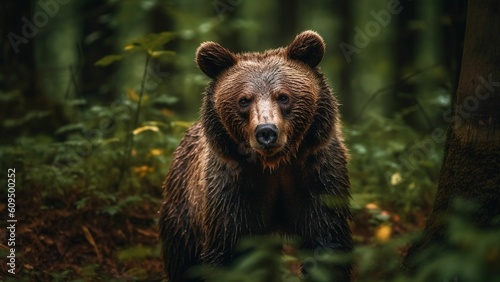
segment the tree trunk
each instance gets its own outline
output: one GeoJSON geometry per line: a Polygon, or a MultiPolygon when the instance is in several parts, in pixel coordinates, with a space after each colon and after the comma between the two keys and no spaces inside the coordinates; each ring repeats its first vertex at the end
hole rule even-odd
{"type": "MultiPolygon", "coordinates": [[[[417,30],[410,28],[411,22],[415,22],[417,20],[416,11],[416,2],[405,2],[404,8],[399,15],[395,17],[396,25],[396,35],[394,39],[392,48],[395,50],[395,67],[394,76],[395,86],[391,94],[391,98],[387,102],[394,104],[386,109],[388,116],[391,111],[394,114],[399,112],[394,109],[401,109],[405,110],[416,107],[416,98],[412,95],[417,95],[415,84],[404,80],[404,78],[409,74],[405,74],[404,70],[411,69],[413,68],[415,58],[417,42],[417,30]]],[[[408,126],[417,127],[418,122],[414,112],[403,116],[404,120],[408,126]]]]}
{"type": "Polygon", "coordinates": [[[2,1],[0,4],[0,17],[4,23],[0,27],[0,33],[2,39],[0,46],[0,84],[3,89],[7,91],[15,89],[19,89],[25,97],[31,99],[36,96],[38,90],[34,53],[34,38],[38,34],[25,22],[30,22],[33,9],[33,5],[32,1],[2,1]]]}
{"type": "Polygon", "coordinates": [[[453,97],[458,88],[459,77],[460,73],[460,64],[462,60],[465,31],[466,19],[467,0],[445,0],[441,7],[442,13],[445,11],[450,11],[451,24],[445,27],[441,44],[445,55],[448,51],[450,55],[446,57],[447,65],[451,72],[451,96],[453,97]]]}
{"type": "MultiPolygon", "coordinates": [[[[451,214],[454,199],[459,198],[470,200],[476,203],[478,207],[472,215],[473,221],[478,227],[485,228],[497,227],[492,220],[500,215],[500,68],[500,34],[497,29],[500,25],[500,2],[496,0],[486,0],[484,1],[469,1],[468,6],[465,39],[460,76],[457,91],[453,95],[453,112],[444,116],[451,124],[448,132],[442,169],[434,207],[429,217],[421,240],[411,246],[405,260],[405,265],[410,272],[417,273],[419,266],[415,259],[417,255],[432,246],[445,247],[439,243],[448,235],[445,226],[447,216],[451,214]]],[[[453,248],[447,244],[446,248],[453,248]]]]}
{"type": "Polygon", "coordinates": [[[14,136],[43,133],[53,133],[66,119],[61,106],[48,99],[41,86],[39,74],[37,70],[37,61],[35,57],[35,43],[44,29],[43,19],[34,18],[34,1],[24,0],[22,1],[0,1],[0,35],[2,39],[0,43],[0,92],[4,100],[0,106],[0,119],[3,123],[0,144],[4,141],[12,142],[14,136]]]}
{"type": "MultiPolygon", "coordinates": [[[[355,109],[356,99],[355,94],[352,90],[353,68],[353,64],[349,63],[344,64],[340,72],[340,77],[338,93],[340,97],[340,102],[342,105],[341,109],[342,117],[345,122],[352,122],[357,118],[355,109]]],[[[352,42],[353,34],[352,32],[354,24],[353,11],[353,2],[349,0],[341,0],[329,7],[335,11],[337,17],[341,18],[340,42],[352,42]]]]}
{"type": "Polygon", "coordinates": [[[117,88],[117,84],[113,79],[117,69],[117,63],[106,67],[96,67],[94,63],[105,56],[116,53],[116,49],[121,50],[122,46],[115,46],[116,40],[116,29],[112,27],[109,23],[101,21],[103,17],[115,15],[117,7],[113,4],[109,4],[107,1],[91,0],[82,1],[82,6],[79,10],[85,23],[82,27],[82,62],[80,62],[82,70],[81,79],[83,90],[83,96],[88,99],[93,99],[107,102],[109,103],[115,100],[121,90],[117,88]],[[89,41],[88,38],[94,38],[89,41]]]}
{"type": "Polygon", "coordinates": [[[278,27],[276,40],[282,44],[285,44],[294,38],[298,31],[297,29],[299,20],[299,5],[298,0],[279,0],[277,8],[278,8],[277,20],[278,27]]]}

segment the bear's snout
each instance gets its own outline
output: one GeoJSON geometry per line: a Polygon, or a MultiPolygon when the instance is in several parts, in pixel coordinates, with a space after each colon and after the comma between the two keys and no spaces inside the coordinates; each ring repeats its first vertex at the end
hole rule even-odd
{"type": "Polygon", "coordinates": [[[270,148],[274,146],[276,141],[278,137],[278,128],[273,124],[261,124],[256,126],[255,131],[255,137],[259,144],[263,146],[265,148],[270,148]]]}

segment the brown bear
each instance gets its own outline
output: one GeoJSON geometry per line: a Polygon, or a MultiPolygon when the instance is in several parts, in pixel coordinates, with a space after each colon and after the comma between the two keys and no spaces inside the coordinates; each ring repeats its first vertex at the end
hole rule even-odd
{"type": "MultiPolygon", "coordinates": [[[[353,248],[349,225],[350,215],[348,201],[350,197],[346,150],[342,140],[337,101],[318,66],[325,52],[325,42],[316,32],[306,31],[299,34],[288,47],[269,50],[262,53],[233,53],[215,42],[204,42],[197,50],[196,61],[200,69],[212,79],[204,94],[200,120],[188,130],[176,151],[164,184],[164,200],[160,213],[160,235],[163,242],[163,253],[165,272],[170,282],[187,281],[186,271],[192,266],[198,264],[227,265],[234,259],[234,247],[243,236],[264,234],[299,235],[305,248],[318,252],[326,248],[348,253],[353,248]],[[337,204],[333,207],[325,205],[325,196],[335,197],[337,204]]],[[[348,264],[332,270],[336,281],[350,281],[350,267],[348,264]]]]}

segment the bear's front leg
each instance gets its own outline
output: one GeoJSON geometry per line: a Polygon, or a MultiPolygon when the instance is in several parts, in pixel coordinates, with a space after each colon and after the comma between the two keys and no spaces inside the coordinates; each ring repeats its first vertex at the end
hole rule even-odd
{"type": "Polygon", "coordinates": [[[207,264],[215,266],[226,266],[230,264],[233,258],[235,246],[242,235],[243,226],[246,225],[244,221],[239,199],[239,195],[236,195],[224,188],[219,186],[218,188],[223,188],[217,192],[215,187],[207,198],[207,206],[205,210],[206,214],[204,223],[202,229],[203,236],[201,258],[203,264],[207,264]]]}
{"type": "Polygon", "coordinates": [[[351,264],[347,255],[352,252],[353,244],[350,229],[348,222],[350,215],[348,209],[339,208],[333,209],[326,206],[318,201],[316,204],[311,206],[307,215],[302,218],[297,226],[306,227],[296,231],[302,238],[304,243],[302,247],[309,251],[308,255],[302,262],[302,268],[305,278],[308,280],[310,269],[317,267],[324,268],[328,270],[330,274],[330,281],[351,281],[351,264]],[[331,257],[339,255],[346,258],[346,262],[334,263],[331,262],[331,257]]]}
{"type": "Polygon", "coordinates": [[[249,235],[262,233],[262,219],[257,207],[240,199],[241,195],[229,193],[225,193],[220,199],[209,199],[209,203],[218,203],[218,205],[208,207],[207,211],[211,216],[206,217],[206,221],[204,224],[204,237],[201,256],[202,263],[214,266],[221,266],[225,267],[230,266],[234,259],[236,254],[235,249],[242,238],[249,235]]]}
{"type": "Polygon", "coordinates": [[[232,262],[233,258],[235,243],[229,237],[225,238],[221,235],[216,237],[215,240],[207,240],[204,245],[201,257],[203,263],[213,266],[228,266],[232,262]]]}
{"type": "Polygon", "coordinates": [[[188,214],[183,204],[178,205],[164,204],[161,211],[160,225],[160,235],[162,239],[162,252],[164,263],[164,269],[169,282],[200,281],[195,279],[189,280],[188,272],[190,268],[200,263],[200,248],[197,243],[197,236],[198,232],[191,225],[187,217],[182,217],[178,215],[188,214]]]}

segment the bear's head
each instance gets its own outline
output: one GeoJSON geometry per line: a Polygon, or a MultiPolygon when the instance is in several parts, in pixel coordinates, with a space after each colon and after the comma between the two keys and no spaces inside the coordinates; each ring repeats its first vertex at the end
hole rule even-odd
{"type": "Polygon", "coordinates": [[[205,42],[197,49],[196,60],[199,68],[213,80],[207,88],[202,109],[202,120],[209,144],[223,157],[229,159],[244,159],[259,163],[265,168],[275,168],[284,162],[291,162],[293,158],[304,157],[326,145],[333,136],[340,136],[337,132],[337,103],[322,74],[317,67],[324,55],[325,47],[323,39],[314,31],[306,31],[299,34],[288,47],[269,50],[263,53],[233,53],[217,43],[205,42]]]}

